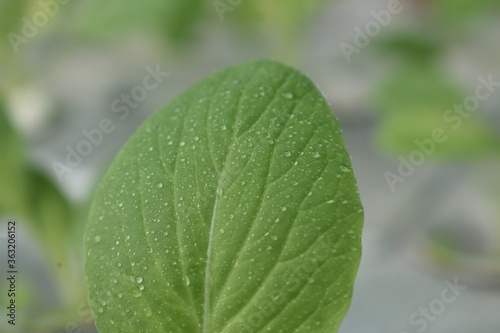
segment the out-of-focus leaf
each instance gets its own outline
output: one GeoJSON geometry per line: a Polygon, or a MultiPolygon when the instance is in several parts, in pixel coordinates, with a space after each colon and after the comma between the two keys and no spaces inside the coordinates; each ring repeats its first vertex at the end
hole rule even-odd
{"type": "Polygon", "coordinates": [[[243,332],[298,332],[311,333],[336,332],[349,306],[353,284],[361,254],[361,234],[363,214],[355,179],[338,123],[320,92],[303,74],[277,63],[264,61],[245,64],[220,71],[192,87],[147,121],[121,150],[96,192],[90,214],[85,241],[87,257],[86,270],[89,286],[89,295],[99,332],[184,332],[188,333],[243,332]],[[129,316],[125,309],[133,309],[135,316],[129,316]]]}
{"type": "Polygon", "coordinates": [[[205,8],[205,0],[170,0],[165,2],[169,5],[165,13],[164,21],[165,31],[166,35],[175,41],[181,41],[185,39],[201,18],[205,8]]]}
{"type": "Polygon", "coordinates": [[[26,7],[30,0],[2,0],[0,3],[0,32],[1,36],[0,38],[5,39],[5,42],[8,43],[7,36],[10,32],[19,33],[18,29],[16,29],[22,25],[22,18],[25,12],[26,7]]]}
{"type": "Polygon", "coordinates": [[[275,56],[285,61],[292,63],[296,63],[303,49],[301,43],[304,37],[304,27],[313,20],[323,6],[333,0],[275,0],[271,1],[265,0],[245,0],[239,5],[234,7],[233,11],[226,13],[226,17],[230,16],[234,16],[238,21],[246,26],[258,31],[259,34],[269,39],[274,49],[275,56]]]}
{"type": "Polygon", "coordinates": [[[378,141],[381,146],[391,153],[408,155],[417,150],[423,150],[415,142],[428,142],[432,139],[433,131],[437,128],[443,129],[446,136],[446,140],[431,145],[436,148],[429,157],[468,158],[491,154],[498,154],[498,147],[499,143],[498,138],[493,135],[486,125],[474,117],[468,119],[464,119],[462,124],[456,130],[452,128],[450,123],[445,122],[442,117],[447,109],[427,109],[419,108],[415,109],[407,109],[402,112],[384,116],[381,124],[378,130],[378,141]]]}
{"type": "Polygon", "coordinates": [[[243,18],[250,19],[249,15],[255,15],[252,20],[255,23],[261,20],[278,28],[283,30],[284,33],[289,34],[295,33],[307,23],[308,23],[312,16],[318,12],[321,7],[331,0],[299,0],[295,1],[279,0],[272,1],[260,0],[249,0],[241,2],[242,4],[234,8],[235,15],[243,18]]]}
{"type": "Polygon", "coordinates": [[[500,13],[500,2],[497,0],[439,0],[434,2],[439,19],[447,23],[450,23],[462,25],[467,24],[482,15],[489,15],[494,12],[500,13]]]}
{"type": "Polygon", "coordinates": [[[417,112],[421,109],[445,110],[456,103],[461,102],[463,97],[457,87],[456,87],[446,79],[445,75],[429,66],[411,65],[397,68],[394,75],[381,85],[376,94],[376,102],[379,110],[384,113],[400,113],[417,112]]]}
{"type": "Polygon", "coordinates": [[[379,127],[378,140],[382,147],[395,154],[408,154],[420,148],[416,145],[415,140],[421,142],[432,138],[433,132],[436,128],[443,129],[447,139],[437,144],[432,156],[465,157],[494,153],[498,148],[498,139],[492,132],[480,119],[476,112],[467,117],[451,112],[456,104],[462,105],[465,96],[460,93],[458,88],[449,83],[441,73],[428,66],[414,66],[399,70],[389,81],[380,88],[377,98],[379,108],[382,113],[381,127],[379,127]]]}
{"type": "Polygon", "coordinates": [[[83,292],[83,281],[79,279],[79,275],[75,275],[74,266],[75,253],[81,249],[79,239],[82,235],[75,235],[78,225],[73,206],[63,194],[47,176],[38,170],[28,170],[27,177],[30,185],[29,198],[30,212],[31,216],[28,221],[37,238],[40,242],[47,260],[47,262],[57,280],[56,284],[61,290],[61,296],[63,296],[67,304],[72,304],[81,300],[83,292]]]}
{"type": "Polygon", "coordinates": [[[71,236],[73,225],[73,218],[71,204],[61,192],[47,176],[37,170],[28,170],[27,177],[30,185],[29,200],[33,228],[51,255],[55,265],[57,262],[64,262],[67,257],[67,250],[70,248],[69,243],[72,241],[71,236]]]}
{"type": "Polygon", "coordinates": [[[25,179],[25,166],[24,145],[19,135],[11,125],[5,108],[0,100],[0,189],[0,213],[9,214],[19,214],[26,216],[26,211],[27,207],[26,203],[25,190],[26,186],[25,179]]]}
{"type": "Polygon", "coordinates": [[[380,50],[391,55],[396,54],[402,57],[407,61],[414,61],[418,63],[424,63],[430,61],[439,53],[442,48],[442,44],[433,35],[427,34],[408,32],[396,32],[390,35],[381,37],[374,41],[380,50]]]}
{"type": "Polygon", "coordinates": [[[73,218],[69,201],[65,197],[55,186],[51,180],[38,171],[30,169],[26,162],[24,154],[24,146],[20,137],[9,123],[5,109],[1,108],[0,113],[0,186],[0,213],[22,219],[28,223],[56,263],[63,260],[67,255],[72,229],[73,218]]]}
{"type": "Polygon", "coordinates": [[[118,36],[140,30],[162,36],[166,35],[172,39],[178,41],[186,37],[200,18],[205,8],[205,4],[204,0],[132,0],[128,1],[112,0],[106,1],[94,1],[91,5],[89,12],[85,15],[82,24],[82,28],[83,32],[98,36],[118,36]]]}

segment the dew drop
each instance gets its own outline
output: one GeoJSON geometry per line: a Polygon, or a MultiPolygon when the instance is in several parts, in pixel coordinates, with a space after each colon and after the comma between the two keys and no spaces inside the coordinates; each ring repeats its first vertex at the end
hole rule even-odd
{"type": "Polygon", "coordinates": [[[320,157],[320,153],[318,152],[313,152],[312,155],[312,157],[316,159],[320,157]]]}
{"type": "Polygon", "coordinates": [[[158,183],[157,186],[157,188],[163,188],[163,184],[162,183],[158,183]]]}
{"type": "Polygon", "coordinates": [[[349,173],[350,171],[350,170],[347,166],[343,165],[340,166],[340,171],[345,173],[349,173]]]}
{"type": "Polygon", "coordinates": [[[290,157],[291,156],[291,152],[288,151],[284,153],[285,158],[286,157],[290,157]]]}
{"type": "Polygon", "coordinates": [[[292,97],[294,97],[292,93],[288,92],[282,94],[283,98],[287,99],[289,100],[294,98],[292,97]]]}
{"type": "Polygon", "coordinates": [[[94,240],[96,244],[97,243],[100,243],[101,239],[101,237],[99,236],[95,236],[94,240]]]}
{"type": "Polygon", "coordinates": [[[139,285],[139,289],[140,291],[144,290],[144,286],[143,285],[139,285]]]}
{"type": "Polygon", "coordinates": [[[141,276],[137,276],[135,279],[135,280],[139,285],[143,280],[143,278],[141,276]]]}

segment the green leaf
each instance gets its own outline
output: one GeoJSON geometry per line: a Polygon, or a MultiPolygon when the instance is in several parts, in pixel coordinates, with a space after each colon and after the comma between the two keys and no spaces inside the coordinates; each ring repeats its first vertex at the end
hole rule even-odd
{"type": "MultiPolygon", "coordinates": [[[[324,7],[333,0],[297,0],[293,1],[283,0],[276,0],[272,1],[264,0],[243,0],[240,5],[234,6],[232,10],[224,15],[230,19],[233,15],[236,20],[246,26],[252,28],[253,32],[252,37],[256,35],[263,37],[268,42],[271,47],[271,53],[277,58],[292,64],[301,63],[304,51],[307,47],[303,45],[308,30],[306,29],[324,7]]],[[[224,0],[224,4],[232,2],[224,0]]]]}
{"type": "Polygon", "coordinates": [[[24,178],[25,168],[24,145],[21,138],[12,126],[6,110],[0,100],[0,188],[3,188],[0,192],[0,213],[9,214],[26,215],[26,194],[25,190],[26,184],[24,178]]]}
{"type": "Polygon", "coordinates": [[[497,13],[500,8],[497,0],[477,0],[473,1],[465,0],[440,0],[435,2],[435,11],[437,15],[437,19],[445,22],[446,23],[452,23],[455,25],[462,26],[470,24],[472,22],[477,24],[482,22],[481,20],[493,13],[497,13]]]}
{"type": "Polygon", "coordinates": [[[46,175],[28,166],[24,153],[25,148],[21,138],[10,123],[5,110],[0,104],[0,187],[5,190],[0,191],[0,213],[7,214],[26,219],[45,245],[49,247],[56,247],[54,253],[61,252],[60,243],[67,239],[71,228],[72,215],[70,203],[46,175]]]}
{"type": "Polygon", "coordinates": [[[392,57],[396,54],[407,63],[411,63],[424,64],[433,61],[436,57],[442,51],[444,44],[436,34],[431,34],[426,31],[421,32],[417,31],[405,31],[389,32],[386,36],[382,36],[374,41],[375,45],[385,54],[383,55],[392,57]]]}
{"type": "Polygon", "coordinates": [[[348,308],[361,253],[362,209],[352,168],[337,121],[318,89],[301,73],[277,63],[264,61],[249,63],[219,71],[186,91],[147,121],[122,149],[96,191],[85,236],[87,260],[86,269],[91,305],[100,332],[293,332],[336,332],[348,308]]]}
{"type": "Polygon", "coordinates": [[[456,103],[462,102],[463,97],[459,89],[450,81],[446,75],[429,64],[413,63],[396,68],[395,72],[387,81],[380,85],[376,93],[376,100],[379,110],[387,114],[391,114],[419,112],[419,109],[432,109],[445,111],[456,103]]]}
{"type": "Polygon", "coordinates": [[[487,125],[478,112],[471,113],[467,118],[454,114],[454,119],[450,122],[450,115],[445,115],[456,106],[463,104],[465,96],[438,71],[428,65],[418,65],[401,68],[387,83],[382,85],[377,96],[379,109],[383,112],[380,126],[377,135],[378,141],[384,149],[395,154],[410,154],[416,150],[422,150],[417,143],[432,140],[434,129],[441,129],[447,138],[442,142],[436,143],[436,149],[432,152],[431,157],[450,158],[469,158],[473,157],[498,154],[498,137],[494,135],[494,130],[487,125]]]}
{"type": "Polygon", "coordinates": [[[403,154],[408,155],[417,150],[422,150],[421,146],[417,145],[417,142],[429,142],[433,137],[433,131],[436,129],[442,129],[445,136],[444,142],[439,142],[435,143],[435,151],[428,157],[433,158],[456,158],[469,159],[473,158],[498,155],[499,140],[488,126],[477,117],[472,116],[468,119],[462,119],[459,127],[455,130],[452,125],[444,120],[443,115],[447,109],[428,109],[420,108],[404,113],[393,114],[384,118],[378,130],[378,142],[388,151],[394,154],[403,154]]]}
{"type": "Polygon", "coordinates": [[[278,0],[274,1],[258,0],[251,0],[241,2],[241,7],[235,6],[236,16],[243,18],[250,19],[249,15],[253,15],[253,22],[257,18],[273,25],[275,28],[282,29],[284,33],[293,34],[303,28],[320,9],[333,0],[300,0],[294,1],[278,0]]]}
{"type": "Polygon", "coordinates": [[[0,103],[0,187],[4,190],[0,191],[0,214],[26,221],[42,245],[54,270],[57,264],[64,265],[64,273],[70,270],[69,256],[68,252],[75,239],[70,238],[76,229],[72,207],[68,200],[47,176],[28,165],[25,156],[25,147],[21,137],[10,124],[6,111],[0,103]]]}
{"type": "Polygon", "coordinates": [[[27,7],[29,0],[4,0],[0,2],[0,30],[3,39],[4,37],[7,45],[8,41],[7,35],[11,32],[19,34],[18,28],[23,24],[22,19],[27,7]]]}
{"type": "Polygon", "coordinates": [[[32,227],[42,242],[55,266],[57,262],[66,264],[68,250],[72,241],[71,237],[74,226],[74,218],[71,205],[67,199],[46,175],[37,170],[28,170],[27,177],[30,183],[29,200],[30,208],[32,219],[32,227]]]}
{"type": "Polygon", "coordinates": [[[117,0],[110,0],[106,1],[95,1],[81,23],[81,30],[93,36],[113,36],[133,33],[139,30],[144,30],[150,33],[154,33],[158,34],[162,37],[166,35],[174,41],[181,41],[186,38],[189,33],[198,22],[205,8],[205,4],[203,0],[168,0],[164,1],[152,0],[132,0],[125,2],[117,0]]]}

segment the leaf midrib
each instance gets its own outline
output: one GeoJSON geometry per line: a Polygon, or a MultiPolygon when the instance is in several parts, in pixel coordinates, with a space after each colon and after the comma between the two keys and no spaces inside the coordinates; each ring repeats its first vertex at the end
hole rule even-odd
{"type": "MultiPolygon", "coordinates": [[[[238,100],[235,118],[232,128],[233,127],[232,137],[229,148],[226,154],[225,159],[220,172],[218,184],[216,191],[214,205],[210,222],[209,240],[208,243],[205,269],[204,290],[203,319],[203,324],[202,333],[208,333],[210,319],[209,321],[210,311],[209,312],[210,304],[210,272],[212,248],[215,225],[215,221],[217,214],[217,209],[220,196],[222,189],[223,179],[224,179],[227,161],[237,137],[236,136],[236,127],[238,120],[240,104],[245,92],[247,85],[238,100]]],[[[211,111],[207,109],[207,115],[211,111]]],[[[209,143],[210,152],[212,152],[209,143]]],[[[214,163],[215,168],[218,166],[214,163]]],[[[252,79],[256,74],[255,72],[252,79]]]]}
{"type": "Polygon", "coordinates": [[[207,251],[207,257],[205,271],[204,294],[203,319],[203,326],[202,333],[210,333],[208,330],[210,326],[210,271],[212,248],[213,239],[215,228],[215,221],[217,214],[217,209],[223,183],[228,158],[233,148],[235,142],[245,133],[258,122],[259,119],[268,111],[269,107],[275,100],[278,95],[278,91],[282,89],[284,85],[290,78],[291,74],[285,77],[269,103],[264,109],[258,119],[247,128],[245,132],[237,136],[237,129],[236,127],[239,121],[241,100],[244,98],[246,91],[255,76],[256,77],[260,70],[259,67],[254,73],[248,82],[239,99],[236,108],[237,109],[233,126],[232,138],[219,176],[218,186],[216,192],[216,196],[210,224],[209,241],[207,251]]]}

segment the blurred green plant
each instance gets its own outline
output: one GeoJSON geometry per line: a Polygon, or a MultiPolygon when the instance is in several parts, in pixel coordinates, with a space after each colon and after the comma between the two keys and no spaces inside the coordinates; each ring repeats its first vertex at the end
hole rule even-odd
{"type": "Polygon", "coordinates": [[[0,187],[5,190],[0,191],[0,213],[21,213],[26,216],[27,206],[25,199],[26,195],[26,186],[23,169],[25,159],[22,140],[10,124],[6,112],[5,107],[0,101],[0,166],[1,170],[0,175],[0,187]]]}
{"type": "Polygon", "coordinates": [[[270,37],[276,56],[280,58],[296,58],[301,52],[300,43],[303,37],[304,29],[321,7],[332,0],[308,0],[286,1],[245,0],[238,3],[225,0],[171,0],[167,1],[153,0],[133,0],[126,2],[115,0],[108,1],[94,1],[81,23],[81,32],[90,36],[100,38],[122,36],[138,30],[146,31],[158,36],[164,42],[168,41],[178,44],[183,44],[192,39],[201,28],[203,22],[223,21],[230,27],[232,22],[240,27],[249,28],[253,34],[262,37],[270,37]]]}
{"type": "Polygon", "coordinates": [[[449,24],[455,27],[458,26],[467,26],[475,22],[481,22],[481,20],[486,15],[490,15],[496,12],[498,15],[500,7],[498,0],[476,0],[472,1],[468,0],[439,0],[432,3],[433,9],[435,13],[434,19],[438,21],[442,21],[445,25],[449,24]]]}
{"type": "MultiPolygon", "coordinates": [[[[0,187],[4,190],[0,191],[0,215],[20,220],[31,230],[44,251],[43,256],[46,260],[47,266],[54,278],[54,283],[60,290],[62,308],[72,308],[86,298],[84,283],[80,270],[83,263],[81,249],[81,243],[77,234],[81,227],[82,218],[76,215],[77,209],[65,196],[49,177],[39,170],[33,168],[25,156],[26,148],[21,137],[11,124],[5,106],[0,103],[0,169],[0,187]]],[[[36,327],[30,326],[36,323],[38,319],[34,318],[28,322],[23,322],[22,330],[33,331],[36,327]]]]}
{"type": "Polygon", "coordinates": [[[388,76],[375,90],[375,103],[381,115],[377,138],[381,147],[393,154],[409,154],[418,148],[415,142],[430,138],[434,129],[441,128],[445,131],[447,137],[445,142],[438,145],[431,158],[441,158],[476,159],[480,157],[499,154],[500,138],[484,116],[482,105],[468,117],[462,117],[458,126],[450,128],[450,120],[446,113],[457,105],[462,105],[467,96],[462,85],[450,78],[454,76],[442,69],[441,60],[443,55],[453,48],[458,41],[451,36],[457,36],[456,30],[458,25],[462,31],[475,31],[470,22],[484,19],[500,6],[497,1],[481,0],[474,2],[458,0],[442,0],[431,3],[421,2],[417,5],[423,5],[423,16],[413,28],[399,31],[389,30],[376,41],[377,51],[392,61],[388,76]]]}
{"type": "MultiPolygon", "coordinates": [[[[477,110],[460,113],[460,106],[464,106],[464,101],[477,91],[472,91],[469,96],[465,91],[467,86],[453,78],[454,74],[444,69],[443,60],[458,47],[475,40],[477,34],[485,34],[483,26],[491,19],[498,20],[500,5],[499,1],[485,0],[474,1],[460,0],[441,0],[437,1],[421,1],[411,4],[418,6],[419,17],[414,24],[397,32],[388,28],[375,42],[374,54],[390,60],[389,73],[374,90],[374,100],[379,116],[379,125],[376,132],[376,138],[380,147],[389,154],[407,157],[417,151],[422,151],[421,142],[432,139],[435,129],[442,129],[446,139],[436,144],[432,152],[427,154],[426,159],[464,165],[468,171],[456,178],[456,182],[472,181],[484,198],[490,200],[491,214],[491,227],[486,232],[493,232],[499,245],[479,254],[475,253],[462,238],[453,238],[453,233],[459,229],[458,235],[466,235],[470,241],[470,232],[460,230],[460,220],[453,216],[450,221],[443,221],[443,215],[436,216],[436,224],[447,222],[439,237],[427,237],[421,249],[429,263],[466,274],[474,273],[478,280],[498,279],[500,268],[498,264],[500,256],[500,215],[496,204],[500,195],[499,187],[492,180],[500,162],[500,135],[485,107],[484,100],[480,102],[477,110]],[[492,169],[482,173],[487,180],[482,180],[474,173],[485,165],[492,169]]],[[[474,220],[469,221],[473,230],[481,232],[485,227],[474,220]]],[[[439,195],[445,203],[450,192],[439,195]]],[[[496,83],[499,77],[493,76],[496,83]]]]}
{"type": "Polygon", "coordinates": [[[110,0],[108,1],[93,1],[88,12],[84,17],[81,24],[81,28],[83,32],[95,37],[112,36],[127,34],[139,30],[150,33],[157,34],[162,38],[166,38],[175,42],[181,42],[187,39],[190,35],[205,11],[205,0],[171,0],[167,1],[149,0],[132,0],[125,2],[117,0],[110,0]]]}
{"type": "Polygon", "coordinates": [[[307,26],[327,3],[332,2],[332,0],[297,0],[293,1],[285,0],[277,0],[273,1],[261,0],[248,0],[242,2],[241,7],[235,10],[234,16],[237,23],[250,28],[252,32],[256,31],[261,36],[271,37],[271,42],[276,44],[272,51],[277,58],[294,63],[299,62],[303,52],[304,48],[302,44],[304,40],[307,26]]]}
{"type": "Polygon", "coordinates": [[[461,124],[455,129],[451,127],[457,124],[450,124],[449,113],[456,104],[462,105],[465,96],[453,83],[448,80],[447,76],[433,66],[428,64],[417,63],[399,67],[386,82],[381,84],[377,92],[377,104],[382,114],[380,126],[378,132],[378,142],[388,151],[395,154],[409,154],[417,148],[416,141],[421,142],[432,137],[433,130],[437,128],[443,129],[447,138],[444,142],[437,145],[433,157],[463,158],[476,157],[499,153],[498,148],[500,142],[493,129],[476,113],[472,113],[469,118],[461,118],[461,124]]]}

